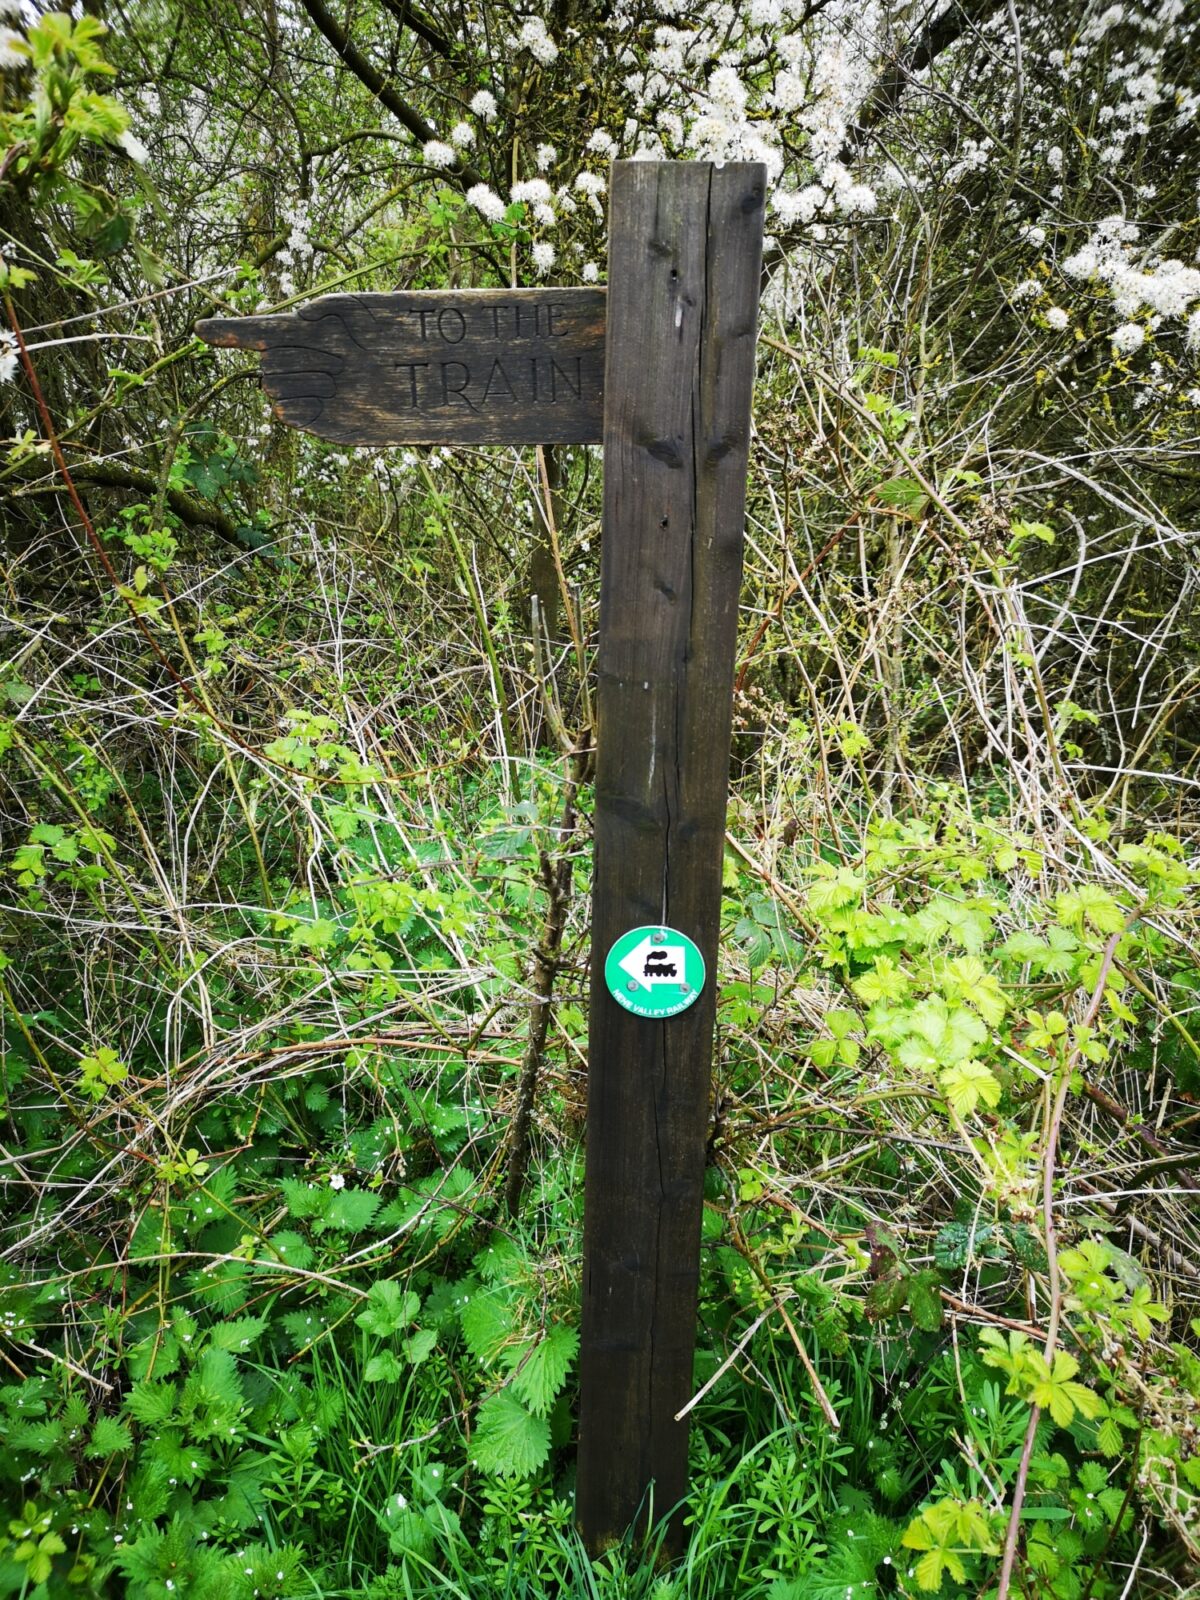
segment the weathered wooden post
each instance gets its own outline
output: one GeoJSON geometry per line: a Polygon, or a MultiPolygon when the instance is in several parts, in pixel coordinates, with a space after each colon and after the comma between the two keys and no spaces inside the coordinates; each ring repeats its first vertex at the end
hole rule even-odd
{"type": "MultiPolygon", "coordinates": [[[[604,484],[582,1345],[577,1519],[593,1550],[678,1507],[686,1490],[687,1426],[674,1418],[691,1393],[715,984],[735,651],[766,171],[756,164],[615,162],[611,189],[609,292],[585,289],[431,291],[326,295],[289,314],[204,320],[196,329],[209,342],[263,352],[263,384],[283,422],[339,442],[368,445],[604,443],[604,484]]],[[[666,1547],[682,1544],[682,1512],[674,1511],[666,1547]]]]}
{"type": "MultiPolygon", "coordinates": [[[[698,946],[708,973],[715,976],[730,749],[733,679],[760,271],[765,171],[760,165],[617,162],[611,192],[595,830],[577,1515],[585,1541],[595,1550],[621,1537],[635,1518],[662,1517],[682,1500],[686,1487],[688,1425],[674,1419],[692,1391],[702,1198],[716,994],[714,977],[681,991],[655,979],[655,949],[610,964],[608,955],[628,931],[645,929],[658,950],[686,949],[673,930],[698,946]]],[[[683,1516],[675,1514],[666,1543],[679,1547],[683,1516]]]]}

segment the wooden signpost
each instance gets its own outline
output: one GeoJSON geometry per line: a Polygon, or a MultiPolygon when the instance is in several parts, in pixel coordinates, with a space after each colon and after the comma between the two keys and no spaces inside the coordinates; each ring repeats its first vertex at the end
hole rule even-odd
{"type": "Polygon", "coordinates": [[[263,351],[263,383],[282,421],[338,441],[365,445],[604,443],[590,1027],[577,1514],[586,1544],[597,1550],[670,1513],[666,1549],[682,1546],[688,1424],[675,1418],[691,1394],[737,619],[766,173],[758,164],[615,162],[610,197],[609,291],[593,289],[487,290],[326,296],[289,315],[202,321],[196,330],[210,342],[263,351]]]}
{"type": "Polygon", "coordinates": [[[602,435],[606,295],[603,289],[531,289],[325,295],[289,314],[205,320],[196,329],[209,343],[263,351],[262,382],[281,421],[330,440],[367,446],[600,442],[602,435]]]}

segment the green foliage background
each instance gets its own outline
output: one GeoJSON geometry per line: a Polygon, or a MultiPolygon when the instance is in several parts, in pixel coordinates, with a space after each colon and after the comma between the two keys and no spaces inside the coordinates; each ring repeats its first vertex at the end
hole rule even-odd
{"type": "Polygon", "coordinates": [[[0,1484],[0,1595],[751,1597],[1031,1596],[1064,1600],[1191,1593],[1199,1557],[1197,1125],[1195,458],[1195,141],[1184,77],[1198,27],[1191,8],[951,7],[555,7],[539,28],[511,9],[254,5],[85,7],[78,18],[0,8],[0,215],[3,651],[0,661],[0,1484]],[[592,654],[597,623],[600,459],[596,450],[353,452],[282,430],[265,410],[251,363],[207,350],[190,333],[197,316],[280,307],[337,285],[382,289],[532,282],[552,238],[557,282],[591,281],[604,258],[603,173],[611,152],[710,156],[733,62],[776,183],[760,345],[704,1227],[687,1555],[671,1568],[631,1544],[591,1561],[572,1530],[588,914],[592,654]],[[522,1082],[534,1084],[531,1163],[518,1215],[503,1203],[522,1082]],[[837,73],[840,178],[816,152],[837,73]],[[1105,146],[1136,70],[1142,124],[1105,146]],[[1068,263],[1098,237],[1110,252],[1095,271],[1068,263]],[[539,1040],[539,973],[552,984],[549,1031],[539,1040]]]}

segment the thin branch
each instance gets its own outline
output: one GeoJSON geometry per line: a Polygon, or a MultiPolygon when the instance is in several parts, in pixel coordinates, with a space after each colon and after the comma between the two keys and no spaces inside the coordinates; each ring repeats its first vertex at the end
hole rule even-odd
{"type": "MultiPolygon", "coordinates": [[[[320,0],[301,0],[302,5],[312,21],[328,41],[346,66],[422,145],[436,138],[435,129],[388,84],[384,77],[356,47],[320,0]]],[[[464,190],[484,181],[479,171],[465,161],[448,173],[464,190]]]]}
{"type": "MultiPolygon", "coordinates": [[[[1050,1306],[1043,1354],[1047,1363],[1052,1362],[1062,1313],[1061,1279],[1057,1252],[1057,1230],[1054,1218],[1054,1189],[1058,1144],[1063,1115],[1070,1092],[1072,1076],[1080,1056],[1080,1047],[1076,1046],[1063,1064],[1048,1127],[1043,1174],[1043,1204],[1050,1287],[1050,1306]]],[[[997,1590],[996,1600],[1006,1600],[1009,1592],[1034,1441],[1041,1414],[1040,1406],[1032,1405],[1014,1488],[997,1590]]],[[[1106,945],[1088,1006],[1079,1026],[1086,1029],[1093,1024],[1101,1006],[1119,941],[1128,929],[1123,928],[1111,935],[1106,945]]]]}
{"type": "Polygon", "coordinates": [[[982,25],[1000,6],[997,0],[956,0],[922,30],[919,36],[881,72],[864,100],[854,123],[849,129],[840,157],[846,165],[855,158],[873,130],[896,111],[905,88],[914,75],[921,72],[972,28],[982,25]]]}

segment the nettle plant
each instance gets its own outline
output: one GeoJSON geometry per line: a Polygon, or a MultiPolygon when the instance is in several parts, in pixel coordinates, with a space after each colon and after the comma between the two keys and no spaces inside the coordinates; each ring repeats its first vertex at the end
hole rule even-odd
{"type": "MultiPolygon", "coordinates": [[[[0,1423],[7,1446],[0,1477],[19,1491],[21,1512],[0,1544],[0,1593],[106,1593],[117,1584],[135,1600],[178,1594],[282,1597],[309,1590],[300,1573],[340,1540],[348,1518],[357,1517],[359,1559],[421,1562],[462,1542],[461,1494],[470,1473],[458,1430],[470,1437],[469,1461],[513,1537],[551,1490],[546,1469],[570,1435],[568,1386],[578,1347],[575,1296],[555,1240],[542,1236],[537,1248],[479,1225],[471,1174],[460,1164],[402,1185],[394,1199],[339,1181],[276,1180],[267,1226],[255,1224],[251,1190],[261,1188],[271,1163],[262,1150],[240,1172],[238,1160],[163,1176],[164,1205],[147,1211],[126,1251],[127,1312],[81,1307],[80,1328],[113,1378],[90,1400],[70,1373],[0,1388],[0,1423]],[[436,1455],[395,1444],[407,1434],[435,1442],[436,1455]],[[409,1266],[390,1277],[397,1253],[409,1266]]],[[[63,1313],[60,1288],[15,1286],[6,1294],[3,1332],[15,1346],[50,1336],[63,1313]]],[[[575,1234],[578,1206],[559,1194],[556,1226],[575,1234]]]]}
{"type": "MultiPolygon", "coordinates": [[[[1148,970],[1191,991],[1192,962],[1168,935],[1171,913],[1196,879],[1177,840],[1158,833],[1120,845],[1106,880],[1042,887],[1048,871],[1034,842],[971,816],[947,794],[940,812],[923,820],[874,824],[858,863],[817,862],[807,897],[821,963],[856,1004],[831,1010],[827,1035],[808,1046],[809,1057],[829,1075],[866,1074],[865,1092],[905,1092],[940,1112],[961,1144],[964,1219],[942,1227],[929,1268],[886,1228],[868,1229],[873,1281],[864,1302],[869,1316],[908,1313],[917,1326],[933,1330],[941,1323],[940,1285],[974,1270],[993,1283],[1005,1262],[1043,1290],[1050,1278],[1041,1204],[1051,1106],[1082,1100],[1099,1070],[1136,1056],[1158,1003],[1139,975],[1148,970]]],[[[903,1533],[913,1561],[900,1586],[932,1593],[948,1582],[972,1587],[989,1573],[1005,1539],[1009,1508],[995,1486],[1013,1484],[1025,1421],[1034,1406],[1041,1415],[1029,1473],[1027,1559],[1051,1594],[1067,1598],[1083,1591],[1072,1563],[1098,1555],[1116,1535],[1143,1427],[1163,1402],[1140,1377],[1137,1350],[1168,1317],[1139,1263],[1105,1237],[1099,1220],[1075,1228],[1054,1254],[1062,1316],[1060,1342],[1045,1351],[1024,1331],[985,1330],[978,1351],[990,1391],[1020,1402],[1016,1451],[996,1439],[961,1451],[963,1473],[944,1466],[941,1483],[903,1533]]],[[[1138,1482],[1177,1525],[1185,1513],[1176,1506],[1199,1474],[1175,1443],[1174,1458],[1155,1476],[1143,1466],[1138,1482]]],[[[1108,824],[1099,816],[1086,823],[1094,839],[1104,841],[1108,824]]]]}

